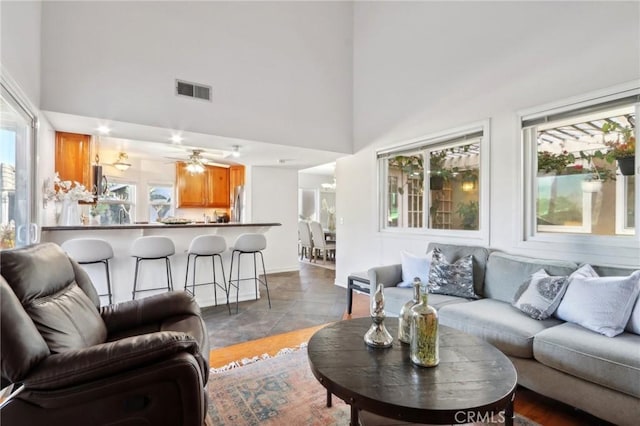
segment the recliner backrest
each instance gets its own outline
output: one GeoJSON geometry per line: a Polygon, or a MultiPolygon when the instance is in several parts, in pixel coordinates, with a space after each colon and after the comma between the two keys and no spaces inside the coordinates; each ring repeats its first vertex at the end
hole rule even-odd
{"type": "Polygon", "coordinates": [[[4,385],[22,381],[29,371],[41,361],[50,355],[49,348],[31,319],[26,313],[17,297],[4,278],[0,277],[0,369],[4,385]]]}
{"type": "Polygon", "coordinates": [[[106,341],[106,327],[98,311],[99,301],[97,294],[88,276],[80,266],[69,258],[60,247],[52,243],[43,243],[22,248],[4,251],[0,257],[0,272],[39,332],[51,352],[55,353],[92,346],[106,341]]]}

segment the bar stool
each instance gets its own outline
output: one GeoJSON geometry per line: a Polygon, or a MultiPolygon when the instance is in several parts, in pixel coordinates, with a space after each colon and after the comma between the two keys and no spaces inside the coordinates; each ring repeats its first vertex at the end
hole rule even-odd
{"type": "MultiPolygon", "coordinates": [[[[184,291],[190,293],[195,297],[195,287],[199,286],[210,285],[214,285],[214,296],[215,304],[217,305],[217,288],[221,288],[226,294],[228,293],[223,262],[221,255],[226,249],[226,242],[223,237],[215,235],[202,235],[195,237],[191,242],[187,254],[187,261],[184,288],[184,291]],[[195,283],[196,275],[196,264],[199,257],[211,257],[212,262],[213,282],[195,283]],[[217,257],[219,259],[222,272],[223,284],[217,282],[216,278],[215,261],[217,257]],[[191,286],[191,290],[188,290],[188,284],[189,266],[192,255],[193,257],[193,277],[191,286]]],[[[230,314],[231,312],[227,296],[227,305],[230,314]]]]}
{"type": "Polygon", "coordinates": [[[109,260],[113,258],[114,254],[112,246],[106,240],[91,238],[78,238],[67,240],[61,244],[62,249],[73,259],[79,264],[83,265],[90,264],[103,263],[105,267],[107,289],[107,293],[103,294],[99,294],[100,297],[107,296],[110,306],[112,303],[112,295],[110,275],[109,260]]]}
{"type": "Polygon", "coordinates": [[[262,250],[266,249],[266,239],[263,234],[253,233],[247,233],[239,235],[232,248],[230,274],[227,298],[228,301],[231,287],[236,287],[236,313],[238,313],[239,283],[243,280],[254,280],[255,284],[256,300],[258,297],[258,281],[266,286],[269,308],[271,308],[267,277],[262,250]],[[254,274],[253,278],[240,278],[240,257],[244,254],[253,254],[254,274]],[[257,271],[256,254],[260,253],[264,275],[264,281],[258,278],[257,271]],[[237,256],[237,280],[232,279],[234,262],[237,256]],[[234,280],[237,284],[233,284],[234,280]]]}
{"type": "Polygon", "coordinates": [[[164,287],[153,288],[149,289],[137,290],[137,282],[140,262],[144,260],[157,260],[164,259],[165,261],[167,280],[167,291],[173,291],[173,283],[169,256],[175,254],[175,247],[173,242],[170,238],[161,236],[145,236],[137,238],[132,244],[130,250],[132,256],[136,258],[135,270],[132,297],[135,301],[136,292],[160,290],[164,287]]]}

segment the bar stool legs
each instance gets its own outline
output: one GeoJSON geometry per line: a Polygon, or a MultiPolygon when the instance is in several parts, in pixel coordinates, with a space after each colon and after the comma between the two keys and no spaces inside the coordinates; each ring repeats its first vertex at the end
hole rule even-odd
{"type": "Polygon", "coordinates": [[[163,287],[140,290],[137,289],[137,284],[139,273],[140,262],[144,260],[157,260],[164,259],[165,263],[167,282],[167,291],[173,291],[173,281],[170,261],[169,256],[175,254],[175,247],[171,239],[167,237],[157,236],[145,236],[137,238],[132,244],[131,249],[131,255],[136,258],[133,289],[132,294],[132,298],[134,301],[137,292],[157,290],[162,290],[163,287]]]}
{"type": "Polygon", "coordinates": [[[267,277],[262,250],[266,249],[266,239],[263,234],[242,234],[237,239],[232,250],[230,272],[228,284],[229,291],[227,294],[227,300],[228,302],[232,287],[236,288],[236,313],[238,313],[239,297],[239,287],[240,281],[247,280],[254,280],[256,299],[258,298],[258,282],[265,286],[267,293],[269,308],[271,308],[270,296],[268,286],[267,277]],[[241,264],[240,260],[243,254],[253,254],[254,276],[249,278],[240,278],[241,264]],[[257,254],[260,254],[263,271],[264,280],[259,278],[257,270],[257,254]],[[233,275],[234,262],[237,257],[237,271],[235,281],[233,275]]]}
{"type": "Polygon", "coordinates": [[[214,302],[217,307],[217,293],[216,288],[222,289],[227,297],[227,301],[226,303],[230,314],[231,313],[229,301],[227,285],[222,257],[220,254],[204,255],[193,253],[187,253],[187,261],[185,277],[184,291],[189,293],[195,297],[195,287],[206,285],[214,285],[214,302]],[[197,270],[197,261],[199,257],[211,257],[212,261],[213,282],[197,283],[196,285],[195,281],[197,270]],[[215,268],[216,258],[219,259],[222,272],[223,283],[222,284],[217,281],[215,268]],[[189,264],[190,266],[192,255],[193,257],[193,273],[190,291],[188,288],[189,264]]]}

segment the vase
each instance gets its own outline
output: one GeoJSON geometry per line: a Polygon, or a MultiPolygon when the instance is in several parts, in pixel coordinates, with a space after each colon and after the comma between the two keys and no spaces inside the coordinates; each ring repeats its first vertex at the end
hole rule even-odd
{"type": "Polygon", "coordinates": [[[420,303],[411,308],[411,320],[410,333],[411,337],[410,348],[410,358],[413,363],[419,366],[428,367],[432,367],[438,365],[439,361],[438,322],[438,316],[436,311],[433,307],[428,305],[428,291],[425,285],[421,290],[420,303]]]}
{"type": "Polygon", "coordinates": [[[384,302],[383,284],[378,284],[377,289],[371,298],[370,312],[373,323],[365,335],[364,340],[367,345],[376,348],[386,348],[392,346],[393,338],[384,325],[385,314],[384,309],[384,302]]]}
{"type": "Polygon", "coordinates": [[[419,303],[420,297],[420,290],[421,282],[419,278],[415,277],[413,282],[414,292],[413,299],[405,303],[401,308],[398,319],[398,340],[403,343],[410,344],[410,337],[411,313],[411,308],[419,303]]]}
{"type": "Polygon", "coordinates": [[[434,176],[430,177],[430,189],[433,190],[442,190],[444,186],[444,178],[441,176],[434,176]]]}
{"type": "Polygon", "coordinates": [[[58,226],[79,226],[81,223],[80,213],[78,201],[67,200],[63,200],[58,218],[58,226]]]}
{"type": "Polygon", "coordinates": [[[588,193],[596,193],[601,191],[603,183],[602,180],[585,180],[581,182],[581,187],[583,192],[588,193]]]}
{"type": "Polygon", "coordinates": [[[617,161],[621,174],[625,176],[631,176],[635,174],[635,157],[631,156],[631,157],[618,158],[617,161]]]}
{"type": "Polygon", "coordinates": [[[327,222],[328,222],[327,226],[330,231],[335,231],[336,227],[335,213],[329,213],[327,222]]]}

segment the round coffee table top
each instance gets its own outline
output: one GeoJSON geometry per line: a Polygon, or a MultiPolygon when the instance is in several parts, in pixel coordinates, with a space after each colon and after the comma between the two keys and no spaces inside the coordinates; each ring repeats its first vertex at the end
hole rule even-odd
{"type": "Polygon", "coordinates": [[[409,346],[397,341],[397,318],[386,318],[385,325],[394,338],[393,346],[385,349],[371,348],[365,344],[363,337],[371,324],[371,318],[361,318],[333,323],[315,333],[308,343],[308,356],[312,372],[327,390],[355,408],[398,420],[439,424],[464,423],[468,417],[464,413],[498,413],[509,405],[516,389],[517,373],[511,361],[499,350],[478,338],[445,326],[439,327],[439,366],[427,368],[414,365],[409,358],[409,346]]]}

